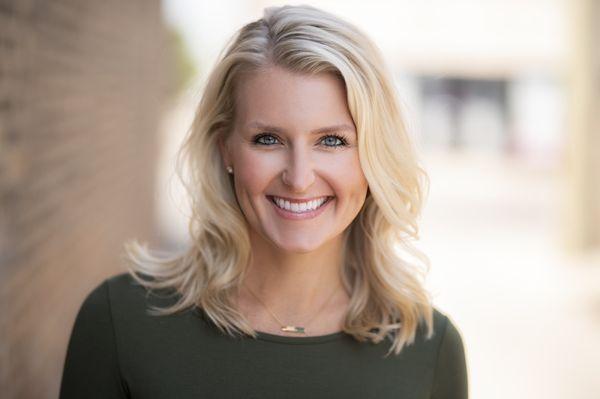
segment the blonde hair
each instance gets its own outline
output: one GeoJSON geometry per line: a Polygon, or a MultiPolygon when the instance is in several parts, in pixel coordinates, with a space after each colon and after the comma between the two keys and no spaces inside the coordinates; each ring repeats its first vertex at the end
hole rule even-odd
{"type": "Polygon", "coordinates": [[[410,242],[419,238],[417,222],[429,180],[417,161],[402,118],[392,78],[377,47],[355,26],[329,13],[310,6],[266,7],[263,17],[242,27],[224,48],[208,78],[191,127],[177,157],[177,172],[189,195],[192,212],[189,223],[191,246],[180,254],[173,255],[152,253],[145,245],[133,240],[124,244],[127,269],[134,279],[148,289],[172,288],[181,296],[174,305],[166,308],[152,307],[153,315],[167,315],[195,306],[199,307],[222,332],[233,335],[241,333],[256,337],[256,333],[233,304],[232,295],[243,279],[252,254],[244,216],[237,204],[231,177],[225,170],[218,149],[218,138],[229,133],[233,120],[235,83],[244,74],[273,64],[303,74],[332,73],[345,81],[349,109],[357,129],[359,159],[370,189],[361,211],[344,233],[344,260],[343,281],[351,297],[343,331],[362,342],[368,340],[377,343],[388,337],[393,342],[386,356],[393,350],[398,355],[405,344],[413,344],[420,322],[426,321],[428,339],[433,335],[433,308],[429,294],[423,287],[422,280],[430,267],[429,259],[410,242]],[[180,172],[183,164],[187,165],[189,175],[187,181],[180,172]],[[399,253],[396,247],[413,257],[412,261],[399,253]]]}

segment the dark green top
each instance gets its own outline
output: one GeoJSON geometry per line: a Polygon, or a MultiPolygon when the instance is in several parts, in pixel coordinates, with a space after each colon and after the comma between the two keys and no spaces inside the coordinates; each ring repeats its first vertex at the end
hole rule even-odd
{"type": "Polygon", "coordinates": [[[398,356],[393,353],[384,358],[391,341],[385,340],[378,344],[359,342],[344,332],[312,337],[296,337],[259,333],[258,340],[248,336],[234,338],[220,332],[200,310],[196,309],[169,316],[151,316],[146,313],[147,304],[163,307],[175,299],[148,293],[125,272],[105,280],[86,297],[77,315],[69,341],[60,389],[60,399],[129,398],[142,399],[267,398],[339,398],[466,399],[468,395],[466,361],[461,335],[448,317],[434,308],[434,337],[424,340],[424,326],[420,327],[415,343],[404,347],[398,356]]]}

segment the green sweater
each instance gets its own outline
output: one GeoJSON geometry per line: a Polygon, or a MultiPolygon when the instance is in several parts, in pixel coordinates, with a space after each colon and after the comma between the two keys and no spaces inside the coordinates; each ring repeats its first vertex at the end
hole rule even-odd
{"type": "Polygon", "coordinates": [[[356,341],[352,336],[343,332],[311,337],[296,337],[259,333],[257,339],[247,336],[236,338],[221,333],[198,308],[170,316],[152,316],[146,314],[147,304],[163,307],[174,302],[174,297],[148,293],[125,272],[105,280],[89,293],[78,312],[68,344],[60,389],[60,399],[129,398],[141,399],[238,398],[251,399],[286,398],[341,398],[468,399],[467,369],[461,335],[448,317],[434,308],[434,337],[424,340],[424,327],[420,326],[416,342],[403,348],[400,355],[391,354],[383,359],[391,341],[385,340],[377,344],[356,341]]]}

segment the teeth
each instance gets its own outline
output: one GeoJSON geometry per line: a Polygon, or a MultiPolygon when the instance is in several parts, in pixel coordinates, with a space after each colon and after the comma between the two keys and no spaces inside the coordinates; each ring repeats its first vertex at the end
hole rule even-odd
{"type": "Polygon", "coordinates": [[[327,199],[326,197],[319,199],[298,204],[299,203],[290,203],[290,202],[277,197],[273,197],[274,201],[278,207],[292,212],[301,213],[314,210],[320,207],[327,199]]]}

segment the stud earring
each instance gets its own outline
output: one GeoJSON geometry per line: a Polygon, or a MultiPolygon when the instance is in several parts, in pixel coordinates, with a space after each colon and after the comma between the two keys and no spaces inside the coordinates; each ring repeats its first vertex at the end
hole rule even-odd
{"type": "Polygon", "coordinates": [[[233,172],[233,168],[231,166],[227,166],[227,168],[226,168],[228,172],[228,173],[232,174],[233,172]]]}

